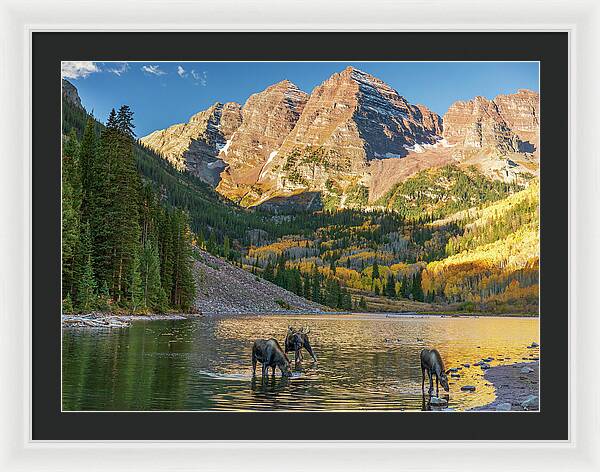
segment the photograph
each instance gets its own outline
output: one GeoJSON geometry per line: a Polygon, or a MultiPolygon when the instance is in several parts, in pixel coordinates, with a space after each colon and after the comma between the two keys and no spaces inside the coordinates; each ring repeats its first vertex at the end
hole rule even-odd
{"type": "Polygon", "coordinates": [[[540,61],[65,61],[61,68],[61,101],[61,412],[373,412],[526,414],[543,410],[540,388],[540,185],[540,61]]]}

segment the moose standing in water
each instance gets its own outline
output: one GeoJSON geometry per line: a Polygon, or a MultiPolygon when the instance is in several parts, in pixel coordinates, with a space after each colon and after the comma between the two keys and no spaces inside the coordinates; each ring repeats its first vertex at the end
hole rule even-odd
{"type": "Polygon", "coordinates": [[[262,364],[262,377],[268,377],[268,368],[271,367],[273,376],[275,375],[275,368],[278,367],[281,371],[283,376],[287,377],[291,376],[290,362],[278,343],[275,339],[272,338],[267,340],[261,339],[254,342],[252,353],[252,359],[253,375],[255,375],[257,361],[262,364]]]}
{"type": "Polygon", "coordinates": [[[313,351],[309,341],[308,334],[311,329],[302,327],[299,331],[295,329],[290,325],[284,343],[285,349],[285,353],[293,351],[295,355],[295,364],[298,364],[302,359],[302,348],[306,349],[316,363],[317,359],[313,351]]]}
{"type": "Polygon", "coordinates": [[[429,388],[429,395],[431,396],[433,392],[433,375],[436,375],[436,396],[439,396],[439,382],[447,393],[449,390],[447,375],[445,371],[444,364],[440,354],[436,349],[429,350],[427,349],[423,349],[420,354],[421,367],[422,373],[422,390],[424,393],[425,373],[426,369],[428,373],[430,387],[429,388]]]}

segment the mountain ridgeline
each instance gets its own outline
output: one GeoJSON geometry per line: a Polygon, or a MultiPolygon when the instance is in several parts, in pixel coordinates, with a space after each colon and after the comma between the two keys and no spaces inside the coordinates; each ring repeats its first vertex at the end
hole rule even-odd
{"type": "MultiPolygon", "coordinates": [[[[220,283],[205,280],[232,270],[213,270],[202,250],[247,271],[319,306],[326,305],[334,309],[447,311],[538,312],[539,225],[539,94],[524,90],[490,100],[482,97],[454,103],[442,118],[423,105],[413,105],[385,83],[364,72],[348,67],[307,94],[285,80],[249,97],[243,106],[232,102],[218,103],[194,115],[189,122],[156,131],[136,141],[130,134],[128,151],[123,154],[134,168],[116,179],[136,205],[115,210],[114,221],[129,211],[136,223],[130,235],[114,226],[104,236],[125,237],[127,250],[104,244],[101,228],[111,228],[109,220],[91,225],[84,206],[63,182],[63,200],[73,199],[75,210],[63,204],[63,242],[70,231],[70,218],[77,222],[72,245],[63,249],[63,278],[73,281],[63,294],[67,302],[82,308],[78,286],[87,269],[96,303],[124,309],[142,303],[140,310],[153,311],[201,309],[217,305],[210,298],[220,283]],[[180,247],[185,267],[190,267],[196,295],[174,294],[170,264],[164,254],[164,242],[179,234],[187,242],[180,247]],[[138,302],[137,276],[147,279],[149,267],[158,267],[159,282],[153,296],[138,302]],[[108,255],[126,251],[122,268],[108,255]],[[195,270],[188,259],[193,255],[197,259],[195,270]],[[89,269],[79,260],[90,259],[89,269]]],[[[98,151],[104,149],[110,129],[86,114],[74,86],[63,80],[63,162],[81,154],[87,135],[94,134],[98,151]]],[[[70,181],[68,166],[63,164],[63,180],[70,181]]],[[[75,195],[86,191],[75,182],[75,195]]]]}
{"type": "Polygon", "coordinates": [[[393,187],[421,170],[443,166],[474,167],[487,178],[508,183],[520,183],[539,174],[539,94],[523,89],[512,95],[500,95],[491,100],[481,97],[453,103],[443,118],[422,105],[411,104],[395,90],[380,80],[350,66],[332,76],[307,95],[287,79],[251,96],[243,106],[233,103],[217,104],[193,116],[188,123],[174,125],[141,138],[141,142],[181,169],[185,169],[211,185],[223,196],[245,207],[256,206],[267,202],[269,206],[297,206],[298,201],[314,202],[298,195],[308,192],[318,193],[322,203],[337,208],[370,208],[393,187]]]}

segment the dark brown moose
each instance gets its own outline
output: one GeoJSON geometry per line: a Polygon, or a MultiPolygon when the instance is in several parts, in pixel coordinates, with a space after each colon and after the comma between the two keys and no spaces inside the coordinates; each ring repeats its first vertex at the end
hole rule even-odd
{"type": "Polygon", "coordinates": [[[252,350],[252,359],[253,375],[256,375],[256,364],[258,360],[262,365],[262,377],[268,377],[268,368],[272,367],[272,374],[275,375],[275,368],[278,367],[283,375],[287,377],[291,376],[290,362],[278,343],[275,339],[271,338],[266,340],[262,339],[255,341],[252,350]]]}
{"type": "Polygon", "coordinates": [[[429,395],[431,396],[433,392],[433,375],[436,375],[436,396],[439,396],[439,383],[441,383],[445,391],[449,392],[449,386],[442,358],[439,352],[435,349],[430,350],[428,349],[423,349],[420,354],[421,367],[422,373],[422,390],[424,393],[425,371],[427,371],[429,379],[429,395]]]}
{"type": "Polygon", "coordinates": [[[286,353],[293,351],[295,356],[294,359],[296,364],[302,360],[302,348],[306,349],[316,363],[318,361],[310,344],[308,336],[310,329],[302,327],[299,331],[289,325],[287,334],[284,343],[286,353]]]}

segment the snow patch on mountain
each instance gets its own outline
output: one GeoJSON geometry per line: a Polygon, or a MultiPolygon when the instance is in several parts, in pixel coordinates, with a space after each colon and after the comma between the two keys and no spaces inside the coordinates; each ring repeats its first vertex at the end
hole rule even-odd
{"type": "Polygon", "coordinates": [[[234,133],[229,140],[228,140],[223,144],[217,144],[217,149],[218,153],[223,152],[226,156],[230,146],[235,135],[235,133],[234,133]]]}
{"type": "Polygon", "coordinates": [[[278,151],[276,150],[270,153],[267,160],[263,166],[263,167],[260,173],[259,178],[262,178],[264,173],[265,173],[267,167],[274,158],[278,153],[278,151]]]}

